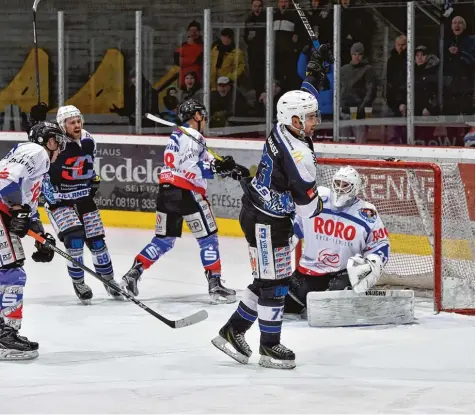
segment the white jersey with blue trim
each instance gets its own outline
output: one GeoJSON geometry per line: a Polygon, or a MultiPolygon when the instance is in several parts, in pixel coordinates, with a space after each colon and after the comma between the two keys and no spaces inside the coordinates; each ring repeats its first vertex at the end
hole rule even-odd
{"type": "Polygon", "coordinates": [[[0,162],[0,203],[7,206],[9,208],[13,205],[18,205],[29,204],[34,214],[37,209],[43,179],[50,167],[50,161],[47,151],[40,145],[30,142],[16,144],[0,162]]]}
{"type": "MultiPolygon", "coordinates": [[[[204,147],[176,128],[171,135],[167,144],[164,154],[164,165],[159,176],[159,184],[169,183],[175,186],[197,192],[205,196],[207,185],[207,179],[214,179],[214,174],[211,168],[211,162],[214,158],[204,149],[204,147]]],[[[200,142],[206,144],[204,137],[196,130],[186,126],[181,128],[183,128],[200,142]]]]}
{"type": "Polygon", "coordinates": [[[360,253],[364,258],[370,254],[379,254],[385,266],[390,254],[390,243],[388,237],[388,232],[374,205],[357,197],[351,206],[342,210],[333,209],[330,202],[331,189],[324,187],[318,187],[318,192],[323,201],[324,209],[319,215],[313,218],[303,218],[296,214],[294,221],[294,229],[296,234],[300,239],[304,239],[304,246],[298,269],[301,273],[309,275],[323,275],[346,269],[348,259],[360,253]]]}

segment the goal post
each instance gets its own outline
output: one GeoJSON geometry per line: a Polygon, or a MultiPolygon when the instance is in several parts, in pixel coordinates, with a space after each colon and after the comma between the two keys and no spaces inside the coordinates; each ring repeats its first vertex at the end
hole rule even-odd
{"type": "MultiPolygon", "coordinates": [[[[438,163],[403,161],[368,160],[340,158],[317,158],[319,186],[330,187],[334,173],[341,167],[349,165],[359,171],[362,179],[362,186],[359,197],[375,205],[389,233],[391,248],[390,258],[377,285],[382,288],[402,288],[413,289],[416,295],[433,297],[435,310],[474,315],[474,223],[470,219],[465,192],[457,163],[438,163]]],[[[302,254],[302,245],[296,248],[296,264],[302,254]]]]}

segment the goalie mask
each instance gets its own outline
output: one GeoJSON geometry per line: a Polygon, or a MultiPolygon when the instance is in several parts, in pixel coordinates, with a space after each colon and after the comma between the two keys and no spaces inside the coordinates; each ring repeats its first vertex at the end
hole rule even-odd
{"type": "Polygon", "coordinates": [[[333,177],[331,189],[331,203],[334,208],[343,208],[351,206],[360,190],[361,184],[360,174],[354,168],[347,166],[338,170],[336,174],[333,177]]]}

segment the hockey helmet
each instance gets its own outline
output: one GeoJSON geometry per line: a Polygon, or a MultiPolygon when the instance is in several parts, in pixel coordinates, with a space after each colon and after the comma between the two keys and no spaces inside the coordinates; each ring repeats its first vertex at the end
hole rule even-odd
{"type": "Polygon", "coordinates": [[[66,105],[68,106],[63,106],[58,109],[57,113],[56,120],[59,126],[63,132],[66,132],[65,123],[67,119],[75,117],[80,117],[82,125],[83,123],[84,125],[84,119],[82,114],[80,110],[76,107],[72,105],[66,105]]]}
{"type": "Polygon", "coordinates": [[[178,111],[178,116],[181,122],[185,123],[191,119],[195,116],[196,112],[198,112],[207,120],[208,116],[205,106],[201,102],[196,99],[191,98],[187,100],[180,104],[178,111]]]}
{"type": "Polygon", "coordinates": [[[40,122],[32,127],[29,133],[28,137],[31,142],[38,144],[45,147],[47,143],[50,138],[54,138],[58,145],[60,152],[64,151],[66,146],[67,140],[64,134],[56,123],[46,122],[40,122]]]}
{"type": "Polygon", "coordinates": [[[350,206],[354,201],[361,188],[361,179],[359,173],[352,166],[347,166],[339,169],[333,176],[331,190],[331,203],[333,207],[340,208],[350,206]]]}
{"type": "Polygon", "coordinates": [[[286,92],[279,100],[277,104],[277,116],[278,122],[288,126],[292,125],[292,117],[297,116],[303,125],[308,115],[315,114],[320,122],[320,115],[318,103],[315,97],[308,92],[299,90],[291,90],[293,91],[286,92]]]}

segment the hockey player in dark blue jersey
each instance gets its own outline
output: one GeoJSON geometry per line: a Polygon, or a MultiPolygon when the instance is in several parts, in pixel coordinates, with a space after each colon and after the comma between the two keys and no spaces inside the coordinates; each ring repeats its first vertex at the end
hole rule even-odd
{"type": "Polygon", "coordinates": [[[252,352],[244,337],[246,332],[258,317],[261,334],[260,349],[260,366],[287,369],[295,368],[295,354],[280,343],[284,299],[288,291],[289,279],[292,273],[291,254],[289,239],[293,233],[293,227],[291,219],[295,212],[304,217],[314,217],[322,211],[322,201],[317,192],[318,183],[316,158],[310,136],[320,121],[317,99],[309,93],[299,90],[286,92],[279,100],[277,106],[277,115],[278,121],[266,141],[255,177],[241,180],[244,193],[239,220],[249,246],[249,254],[254,282],[246,289],[238,308],[212,341],[215,346],[240,363],[247,363],[252,352]]]}
{"type": "MultiPolygon", "coordinates": [[[[49,173],[43,182],[42,191],[46,201],[45,207],[50,221],[59,238],[64,244],[69,255],[79,262],[83,262],[83,251],[85,243],[91,251],[93,263],[97,273],[110,282],[114,283],[112,262],[105,241],[105,234],[99,211],[93,198],[100,184],[100,179],[94,170],[94,160],[96,149],[95,142],[91,135],[83,128],[83,117],[80,111],[76,107],[70,105],[59,108],[57,115],[57,123],[68,139],[66,149],[50,167],[49,173]]],[[[92,289],[84,282],[84,271],[72,263],[68,263],[67,267],[76,295],[83,304],[90,304],[93,296],[92,289]]],[[[115,299],[122,299],[119,284],[117,292],[105,286],[108,293],[115,299]]]]}

